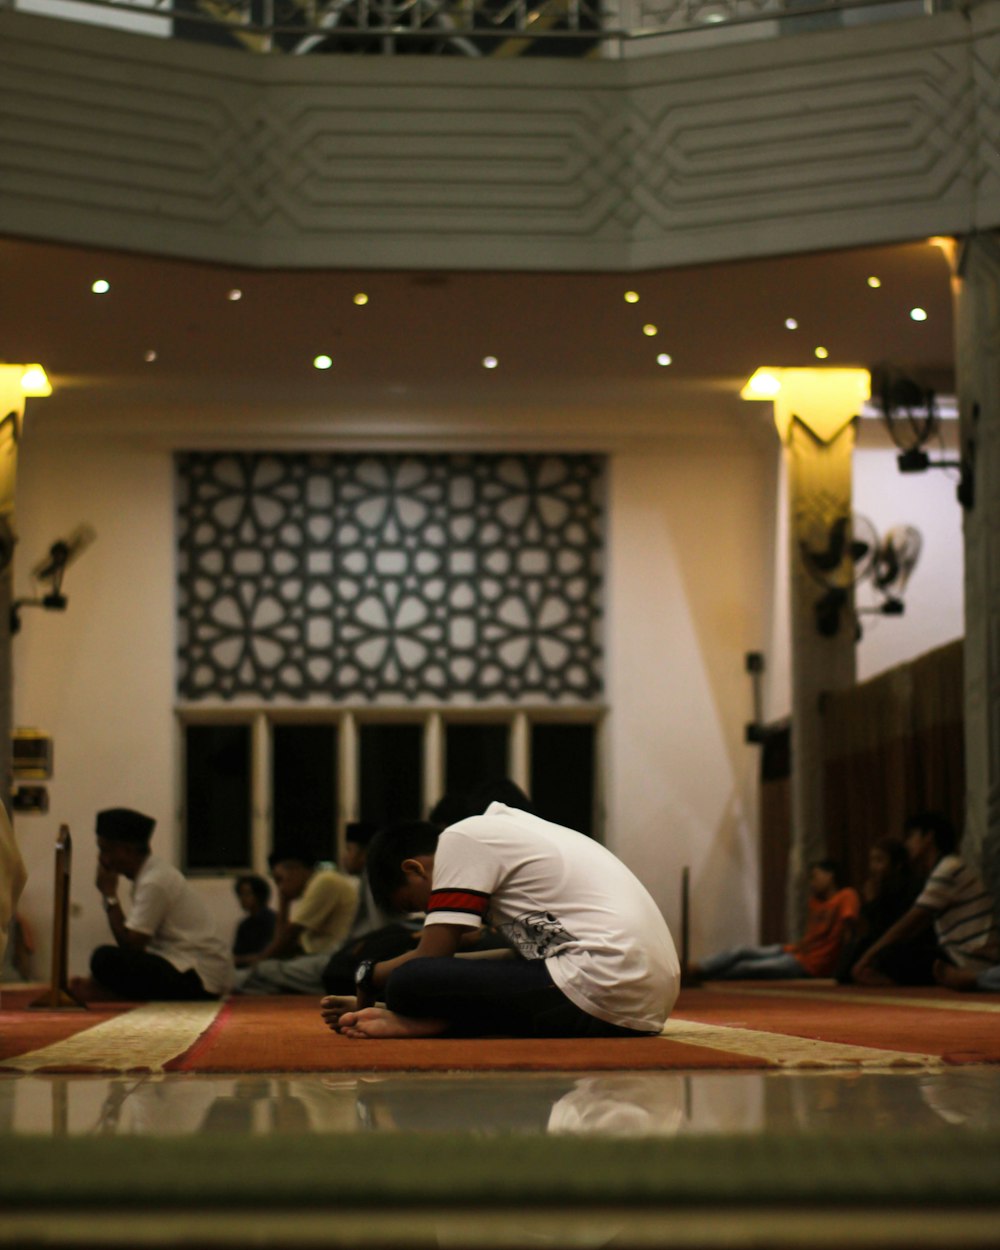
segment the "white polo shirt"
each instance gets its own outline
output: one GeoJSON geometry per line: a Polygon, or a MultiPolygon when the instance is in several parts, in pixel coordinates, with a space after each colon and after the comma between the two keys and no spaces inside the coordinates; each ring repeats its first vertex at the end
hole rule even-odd
{"type": "Polygon", "coordinates": [[[150,937],[146,950],[165,959],[181,973],[193,969],[197,972],[206,991],[211,994],[224,994],[229,990],[233,975],[233,962],[226,943],[218,933],[211,913],[181,873],[155,855],[149,855],[132,884],[132,903],[126,922],[127,929],[150,937]]]}
{"type": "Polygon", "coordinates": [[[543,959],[556,986],[574,1003],[589,1014],[616,1025],[645,1032],[660,1032],[679,992],[680,969],[672,938],[660,911],[642,884],[611,852],[585,835],[495,802],[482,814],[446,828],[438,841],[426,925],[445,923],[478,927],[489,921],[527,959],[543,959]]]}

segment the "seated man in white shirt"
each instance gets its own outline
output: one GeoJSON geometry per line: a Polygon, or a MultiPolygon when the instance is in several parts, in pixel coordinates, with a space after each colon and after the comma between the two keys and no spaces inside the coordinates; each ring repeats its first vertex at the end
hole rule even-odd
{"type": "Polygon", "coordinates": [[[125,807],[98,812],[96,823],[99,864],[96,880],[116,945],[99,946],[91,956],[92,985],[76,982],[73,989],[85,997],[108,996],[116,999],[145,1001],[214,999],[228,992],[233,964],[226,943],[218,933],[210,911],[180,872],[150,852],[150,840],[156,823],[152,818],[125,807]],[[132,882],[131,904],[127,916],[117,895],[121,875],[132,882]]]}
{"type": "Polygon", "coordinates": [[[385,962],[358,965],[358,996],[325,997],[320,1008],[326,1025],[348,1037],[467,1036],[632,1036],[659,1033],[677,997],[681,970],[663,915],[640,882],[607,849],[583,835],[501,803],[492,803],[484,814],[459,821],[442,832],[433,824],[401,825],[380,832],[368,852],[368,872],[377,903],[397,911],[426,911],[426,919],[417,949],[385,962]],[[490,920],[520,955],[511,960],[455,959],[463,938],[490,920]]]}

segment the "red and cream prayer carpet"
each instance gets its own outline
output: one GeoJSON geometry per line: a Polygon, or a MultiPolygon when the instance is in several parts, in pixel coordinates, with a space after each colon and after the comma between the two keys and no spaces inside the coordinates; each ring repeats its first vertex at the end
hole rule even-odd
{"type": "Polygon", "coordinates": [[[225,1003],[102,1004],[85,1012],[28,1009],[29,994],[6,990],[0,1003],[0,1071],[25,1073],[120,1072],[180,1072],[197,1073],[389,1071],[562,1071],[802,1068],[933,1068],[941,1065],[1000,1062],[1000,995],[962,995],[939,989],[868,990],[815,982],[781,985],[756,983],[684,991],[661,1037],[630,1039],[417,1039],[398,1041],[353,1041],[327,1031],[319,1017],[316,999],[301,997],[235,998],[225,1003]]]}

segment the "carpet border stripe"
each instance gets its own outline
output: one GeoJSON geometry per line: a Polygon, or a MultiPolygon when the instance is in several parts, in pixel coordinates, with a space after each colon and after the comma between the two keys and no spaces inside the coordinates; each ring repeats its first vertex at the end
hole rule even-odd
{"type": "Polygon", "coordinates": [[[119,1072],[144,1071],[156,1073],[164,1071],[166,1063],[189,1050],[216,1018],[221,1005],[218,1001],[205,1002],[156,1002],[143,1004],[63,1040],[0,1061],[0,1069],[26,1073],[70,1071],[119,1072]]]}

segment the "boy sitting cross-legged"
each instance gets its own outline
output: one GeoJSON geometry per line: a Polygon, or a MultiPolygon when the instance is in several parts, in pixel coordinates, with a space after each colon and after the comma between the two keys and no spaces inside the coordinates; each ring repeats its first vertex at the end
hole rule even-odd
{"type": "Polygon", "coordinates": [[[320,1008],[327,1026],[349,1037],[483,1036],[618,1037],[659,1033],[678,995],[680,970],[672,939],[657,905],[634,875],[605,848],[585,836],[496,801],[483,814],[464,819],[442,831],[428,823],[403,824],[380,832],[368,853],[368,874],[378,905],[402,912],[425,911],[426,919],[417,948],[390,961],[358,966],[358,997],[325,997],[320,1008]],[[517,953],[514,959],[455,959],[463,941],[489,918],[517,953]]]}

